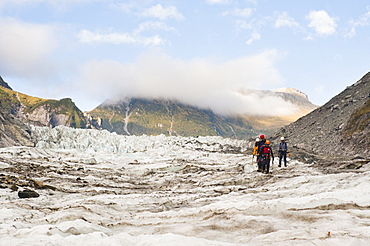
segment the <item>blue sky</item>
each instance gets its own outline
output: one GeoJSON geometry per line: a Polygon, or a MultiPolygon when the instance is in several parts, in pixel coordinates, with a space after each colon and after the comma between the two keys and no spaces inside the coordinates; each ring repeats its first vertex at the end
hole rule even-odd
{"type": "Polygon", "coordinates": [[[284,87],[295,88],[307,94],[312,103],[321,105],[359,79],[370,70],[370,2],[363,0],[312,0],[308,1],[288,0],[207,0],[191,1],[170,0],[156,1],[152,0],[132,1],[104,0],[0,0],[0,75],[17,91],[34,96],[57,99],[71,97],[81,110],[91,110],[106,99],[117,95],[122,96],[167,97],[225,112],[231,109],[247,112],[270,110],[277,112],[287,106],[273,98],[262,98],[245,95],[241,98],[237,92],[255,89],[274,89],[284,87]]]}

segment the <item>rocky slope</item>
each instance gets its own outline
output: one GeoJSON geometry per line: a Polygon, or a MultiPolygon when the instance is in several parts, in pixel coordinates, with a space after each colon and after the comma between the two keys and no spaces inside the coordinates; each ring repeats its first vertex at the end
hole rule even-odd
{"type": "MultiPolygon", "coordinates": [[[[30,129],[21,121],[11,114],[11,110],[9,110],[9,106],[12,104],[9,98],[3,96],[1,89],[0,90],[0,148],[5,147],[19,145],[30,146],[34,146],[30,133],[30,129]]],[[[10,86],[0,77],[0,88],[5,88],[11,90],[10,86]]]]}
{"type": "Polygon", "coordinates": [[[6,84],[1,84],[0,91],[1,107],[8,112],[25,123],[29,123],[35,125],[53,127],[61,125],[79,128],[86,128],[86,120],[83,114],[69,98],[58,100],[49,100],[30,96],[14,91],[6,84]]]}
{"type": "Polygon", "coordinates": [[[203,109],[181,103],[177,101],[160,99],[155,100],[151,100],[139,98],[133,98],[121,100],[114,100],[107,101],[88,113],[92,119],[100,119],[94,122],[94,127],[104,129],[124,135],[139,135],[143,134],[152,135],[162,134],[169,135],[192,136],[203,136],[207,135],[237,138],[244,138],[257,135],[261,132],[270,133],[282,126],[289,124],[301,116],[311,111],[316,107],[310,101],[295,90],[293,92],[281,91],[278,92],[266,91],[259,92],[264,95],[277,95],[290,102],[298,106],[300,110],[297,114],[283,117],[279,117],[246,115],[223,116],[215,114],[212,110],[203,109]]]}
{"type": "Polygon", "coordinates": [[[342,92],[330,100],[329,102],[296,121],[282,128],[270,138],[277,141],[280,136],[284,136],[288,138],[291,146],[295,149],[299,149],[317,154],[322,157],[329,157],[329,159],[358,158],[370,159],[370,73],[368,73],[354,84],[348,87],[342,92]]]}
{"type": "Polygon", "coordinates": [[[0,108],[0,148],[4,147],[21,145],[26,146],[34,146],[29,129],[24,123],[17,119],[12,115],[1,107],[0,108]]]}

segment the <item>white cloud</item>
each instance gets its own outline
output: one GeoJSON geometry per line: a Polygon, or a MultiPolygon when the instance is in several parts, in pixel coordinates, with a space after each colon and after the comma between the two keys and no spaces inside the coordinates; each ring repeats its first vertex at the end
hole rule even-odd
{"type": "Polygon", "coordinates": [[[6,5],[21,6],[23,5],[45,3],[49,4],[56,8],[62,8],[66,6],[64,5],[71,4],[75,4],[81,2],[96,2],[100,0],[0,0],[0,9],[4,6],[6,5]]]}
{"type": "Polygon", "coordinates": [[[239,113],[256,113],[261,112],[261,107],[268,106],[268,113],[276,114],[281,113],[281,107],[286,111],[293,110],[289,105],[276,98],[261,98],[257,95],[243,95],[236,92],[242,89],[262,87],[263,88],[276,85],[281,85],[281,77],[274,65],[279,56],[277,50],[270,50],[253,56],[239,58],[222,62],[206,59],[180,60],[161,53],[152,53],[141,56],[134,63],[126,64],[109,60],[88,62],[82,69],[82,77],[77,80],[83,84],[79,84],[85,91],[91,93],[90,97],[99,98],[111,98],[117,95],[125,97],[167,98],[180,100],[185,103],[204,108],[210,108],[220,114],[239,113]]]}
{"type": "Polygon", "coordinates": [[[109,43],[118,45],[119,44],[138,44],[146,46],[158,46],[162,45],[166,43],[166,41],[157,35],[148,37],[141,36],[137,35],[133,35],[129,33],[122,33],[112,32],[106,33],[92,32],[88,30],[83,30],[78,33],[77,37],[80,43],[109,43]]]}
{"type": "Polygon", "coordinates": [[[246,44],[250,45],[251,44],[255,41],[259,40],[261,37],[261,35],[259,33],[255,32],[254,31],[251,35],[251,36],[246,42],[246,44]]]}
{"type": "Polygon", "coordinates": [[[215,4],[227,4],[231,1],[229,0],[205,0],[205,2],[212,5],[215,4]]]}
{"type": "Polygon", "coordinates": [[[356,20],[351,20],[349,23],[351,27],[349,32],[344,36],[348,37],[353,37],[356,35],[356,31],[358,27],[362,27],[369,26],[370,24],[370,11],[368,11],[368,12],[361,16],[356,20]]]}
{"type": "Polygon", "coordinates": [[[303,40],[310,40],[308,41],[314,40],[314,37],[310,35],[306,36],[308,37],[303,38],[303,40]]]}
{"type": "Polygon", "coordinates": [[[119,44],[123,43],[128,44],[136,43],[138,41],[128,33],[109,33],[103,34],[99,33],[95,33],[88,30],[83,30],[79,32],[77,38],[78,36],[79,41],[83,43],[95,43],[93,42],[100,43],[108,43],[119,44]]]}
{"type": "Polygon", "coordinates": [[[165,23],[160,21],[153,22],[151,21],[147,21],[149,22],[144,22],[140,24],[138,28],[134,31],[135,34],[140,33],[147,31],[156,30],[161,30],[169,32],[174,32],[178,31],[174,28],[169,26],[165,23]]]}
{"type": "Polygon", "coordinates": [[[87,2],[96,2],[99,0],[1,0],[1,3],[5,4],[6,3],[20,4],[31,3],[44,3],[57,4],[70,3],[87,2]]]}
{"type": "Polygon", "coordinates": [[[37,77],[45,77],[53,70],[51,60],[51,54],[55,49],[58,42],[55,28],[48,25],[43,25],[26,23],[11,19],[0,19],[0,29],[2,33],[0,36],[0,69],[2,73],[10,74],[28,78],[37,77]]]}
{"type": "Polygon", "coordinates": [[[251,16],[255,10],[254,8],[246,8],[242,9],[236,8],[235,9],[231,11],[227,11],[222,14],[225,15],[230,15],[238,17],[246,18],[251,16]]]}
{"type": "Polygon", "coordinates": [[[184,19],[184,16],[179,12],[175,6],[172,6],[164,7],[160,4],[158,4],[154,6],[144,10],[141,14],[143,16],[148,17],[152,17],[157,18],[163,20],[171,18],[178,20],[180,20],[184,19]]]}
{"type": "Polygon", "coordinates": [[[118,9],[126,13],[130,13],[135,11],[134,10],[137,8],[136,4],[132,3],[112,3],[110,6],[115,9],[118,9]]]}
{"type": "Polygon", "coordinates": [[[299,27],[299,24],[293,19],[295,18],[290,17],[288,13],[284,11],[285,12],[280,13],[276,19],[274,24],[276,28],[285,27],[299,27]]]}
{"type": "Polygon", "coordinates": [[[310,22],[308,26],[313,29],[317,34],[322,35],[331,35],[335,33],[337,25],[334,18],[329,16],[329,15],[326,11],[322,10],[318,11],[310,11],[307,17],[307,18],[310,22]]]}

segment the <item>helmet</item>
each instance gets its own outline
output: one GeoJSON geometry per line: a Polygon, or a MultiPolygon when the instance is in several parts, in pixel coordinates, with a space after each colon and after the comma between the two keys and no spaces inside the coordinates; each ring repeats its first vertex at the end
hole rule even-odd
{"type": "Polygon", "coordinates": [[[260,135],[260,139],[264,139],[266,137],[264,135],[260,135]]]}
{"type": "Polygon", "coordinates": [[[281,137],[280,140],[285,140],[284,137],[281,137]]]}
{"type": "Polygon", "coordinates": [[[256,140],[256,142],[260,142],[260,138],[256,138],[255,142],[256,140]]]}
{"type": "Polygon", "coordinates": [[[265,144],[270,144],[270,141],[268,140],[266,140],[265,144]]]}

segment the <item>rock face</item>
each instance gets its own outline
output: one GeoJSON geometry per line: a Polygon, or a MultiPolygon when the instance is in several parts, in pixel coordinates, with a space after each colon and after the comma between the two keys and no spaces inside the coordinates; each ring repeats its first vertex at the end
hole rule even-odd
{"type": "Polygon", "coordinates": [[[291,146],[323,156],[328,156],[332,158],[339,157],[355,157],[370,158],[370,73],[368,73],[357,82],[351,86],[349,86],[342,92],[330,100],[329,102],[296,121],[282,128],[270,138],[276,142],[280,136],[284,136],[288,139],[291,146]]]}
{"type": "Polygon", "coordinates": [[[11,114],[5,110],[1,106],[1,101],[0,103],[0,148],[4,147],[20,145],[27,146],[34,146],[34,143],[31,137],[30,131],[28,127],[24,123],[17,119],[11,114]]]}
{"type": "Polygon", "coordinates": [[[77,128],[86,128],[86,120],[83,114],[69,98],[58,100],[46,100],[43,102],[36,105],[32,105],[31,107],[26,107],[22,106],[18,108],[17,115],[22,121],[28,123],[39,126],[44,126],[53,127],[61,125],[77,128]]]}

